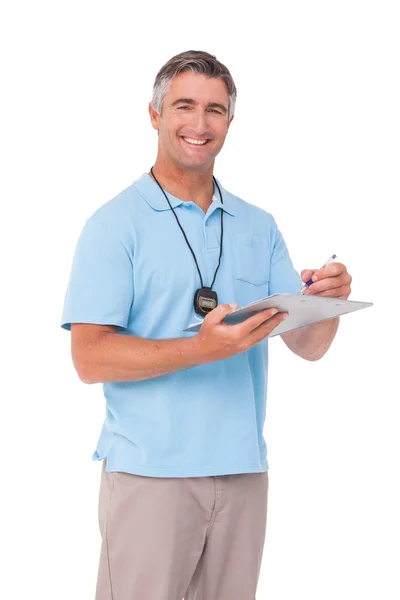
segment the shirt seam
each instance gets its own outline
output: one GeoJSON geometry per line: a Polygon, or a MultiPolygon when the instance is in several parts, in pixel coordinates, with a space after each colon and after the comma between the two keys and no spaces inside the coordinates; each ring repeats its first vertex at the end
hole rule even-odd
{"type": "Polygon", "coordinates": [[[133,257],[130,250],[122,240],[116,231],[96,215],[93,215],[92,218],[96,221],[102,224],[109,232],[115,236],[124,248],[127,253],[127,254],[132,265],[133,267],[133,257]]]}

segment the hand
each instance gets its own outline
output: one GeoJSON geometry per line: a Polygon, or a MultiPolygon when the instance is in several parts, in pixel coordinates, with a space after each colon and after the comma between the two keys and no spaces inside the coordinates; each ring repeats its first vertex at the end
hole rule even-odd
{"type": "Polygon", "coordinates": [[[229,325],[222,320],[237,307],[237,305],[221,304],[207,314],[198,333],[195,337],[202,358],[202,362],[210,362],[225,359],[247,350],[267,337],[272,331],[289,314],[286,312],[279,312],[276,314],[277,309],[271,308],[261,311],[242,322],[234,325],[229,325]]]}
{"type": "Polygon", "coordinates": [[[317,278],[313,284],[308,287],[303,293],[306,294],[321,296],[335,297],[347,299],[351,292],[351,286],[352,278],[343,264],[337,262],[333,262],[321,269],[315,270],[302,270],[301,275],[302,280],[305,284],[310,278],[317,278]]]}

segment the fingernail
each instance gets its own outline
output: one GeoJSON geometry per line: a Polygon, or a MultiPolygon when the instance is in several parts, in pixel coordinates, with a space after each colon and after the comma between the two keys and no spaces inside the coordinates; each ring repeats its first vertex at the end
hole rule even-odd
{"type": "Polygon", "coordinates": [[[278,309],[275,308],[271,310],[271,314],[274,315],[278,312],[278,309]]]}
{"type": "Polygon", "coordinates": [[[315,275],[312,276],[312,281],[314,281],[314,282],[318,280],[318,277],[315,275]]]}

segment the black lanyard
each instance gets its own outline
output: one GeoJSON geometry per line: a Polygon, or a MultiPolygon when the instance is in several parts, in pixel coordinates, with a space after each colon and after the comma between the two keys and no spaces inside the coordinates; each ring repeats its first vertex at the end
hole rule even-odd
{"type": "MultiPolygon", "coordinates": [[[[204,316],[212,310],[218,305],[218,299],[217,294],[212,288],[220,265],[223,243],[223,209],[221,209],[221,230],[220,251],[218,264],[210,287],[204,286],[202,277],[195,254],[191,246],[175,212],[165,192],[154,175],[152,166],[150,170],[153,177],[166,198],[171,209],[184,236],[186,242],[192,254],[199,274],[202,287],[196,290],[194,298],[194,307],[196,312],[204,316]]],[[[221,201],[221,204],[223,204],[222,194],[218,184],[214,176],[213,175],[213,180],[218,189],[221,201]]]]}

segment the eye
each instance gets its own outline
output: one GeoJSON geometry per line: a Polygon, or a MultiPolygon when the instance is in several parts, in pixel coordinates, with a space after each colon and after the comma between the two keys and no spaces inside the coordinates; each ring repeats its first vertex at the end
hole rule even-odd
{"type": "Polygon", "coordinates": [[[216,113],[217,114],[221,114],[219,115],[223,114],[221,112],[214,109],[210,109],[210,111],[216,113]]]}
{"type": "Polygon", "coordinates": [[[177,110],[183,109],[183,110],[191,108],[188,106],[181,106],[177,108],[179,109],[177,110]]]}

